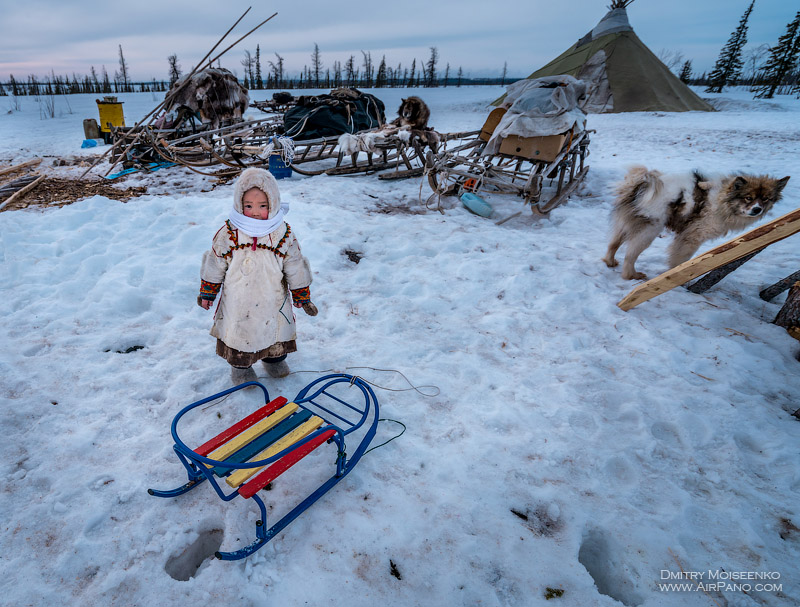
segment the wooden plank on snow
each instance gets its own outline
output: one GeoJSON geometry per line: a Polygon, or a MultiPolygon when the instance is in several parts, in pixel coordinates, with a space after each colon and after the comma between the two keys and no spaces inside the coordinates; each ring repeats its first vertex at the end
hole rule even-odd
{"type": "Polygon", "coordinates": [[[715,269],[791,236],[800,231],[800,209],[797,209],[770,222],[734,238],[719,246],[689,260],[637,286],[616,305],[626,312],[639,304],[655,297],[715,269]]]}
{"type": "Polygon", "coordinates": [[[20,170],[24,168],[32,167],[38,165],[43,160],[40,158],[36,158],[25,162],[18,165],[8,167],[0,169],[0,176],[14,172],[20,170]]]}

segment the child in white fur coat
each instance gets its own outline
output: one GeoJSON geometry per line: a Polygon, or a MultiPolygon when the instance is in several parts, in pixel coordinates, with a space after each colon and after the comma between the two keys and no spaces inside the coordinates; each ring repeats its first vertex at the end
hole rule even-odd
{"type": "Polygon", "coordinates": [[[210,333],[217,338],[216,353],[230,362],[232,381],[236,384],[257,379],[252,365],[261,360],[270,377],[284,377],[290,373],[285,359],[287,354],[296,351],[296,327],[292,306],[303,309],[306,314],[314,317],[318,312],[310,297],[311,272],[307,259],[302,255],[299,244],[283,218],[289,206],[282,204],[276,180],[267,170],[256,168],[245,169],[235,184],[233,205],[226,223],[214,236],[211,249],[204,254],[201,271],[201,287],[197,305],[209,310],[219,294],[219,301],[210,333]]]}

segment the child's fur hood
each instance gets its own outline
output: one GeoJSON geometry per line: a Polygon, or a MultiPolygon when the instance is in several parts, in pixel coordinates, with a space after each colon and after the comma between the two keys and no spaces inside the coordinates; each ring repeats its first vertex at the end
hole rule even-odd
{"type": "Polygon", "coordinates": [[[269,218],[274,217],[280,208],[280,194],[277,182],[273,175],[268,171],[264,169],[251,167],[244,170],[236,182],[234,190],[234,200],[233,205],[235,210],[239,213],[243,213],[242,199],[245,192],[253,188],[257,188],[266,194],[269,202],[269,218]]]}

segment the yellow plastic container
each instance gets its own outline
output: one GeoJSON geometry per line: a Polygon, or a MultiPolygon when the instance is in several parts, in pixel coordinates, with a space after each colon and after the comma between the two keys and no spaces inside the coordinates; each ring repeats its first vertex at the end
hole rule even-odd
{"type": "Polygon", "coordinates": [[[111,133],[110,126],[116,127],[125,126],[123,110],[122,106],[124,102],[118,102],[116,97],[112,96],[107,96],[100,100],[96,100],[99,112],[99,124],[101,133],[111,133]]]}

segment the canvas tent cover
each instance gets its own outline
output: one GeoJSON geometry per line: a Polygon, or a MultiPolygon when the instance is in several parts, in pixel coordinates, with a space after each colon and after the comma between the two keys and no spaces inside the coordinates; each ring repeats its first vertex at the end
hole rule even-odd
{"type": "MultiPolygon", "coordinates": [[[[533,78],[563,74],[571,75],[586,82],[588,87],[586,103],[583,108],[590,113],[642,111],[713,111],[712,107],[698,96],[674,75],[647,47],[637,36],[630,25],[624,7],[610,10],[597,26],[561,55],[529,76],[533,78]]],[[[499,105],[502,98],[494,103],[499,105]]]]}
{"type": "Polygon", "coordinates": [[[579,104],[585,97],[586,89],[585,83],[570,76],[562,75],[542,78],[517,81],[509,86],[502,106],[508,109],[494,131],[484,150],[484,154],[492,154],[497,152],[503,139],[509,136],[531,137],[555,135],[563,133],[571,129],[576,133],[584,131],[586,123],[586,114],[580,109],[579,104]]]}

